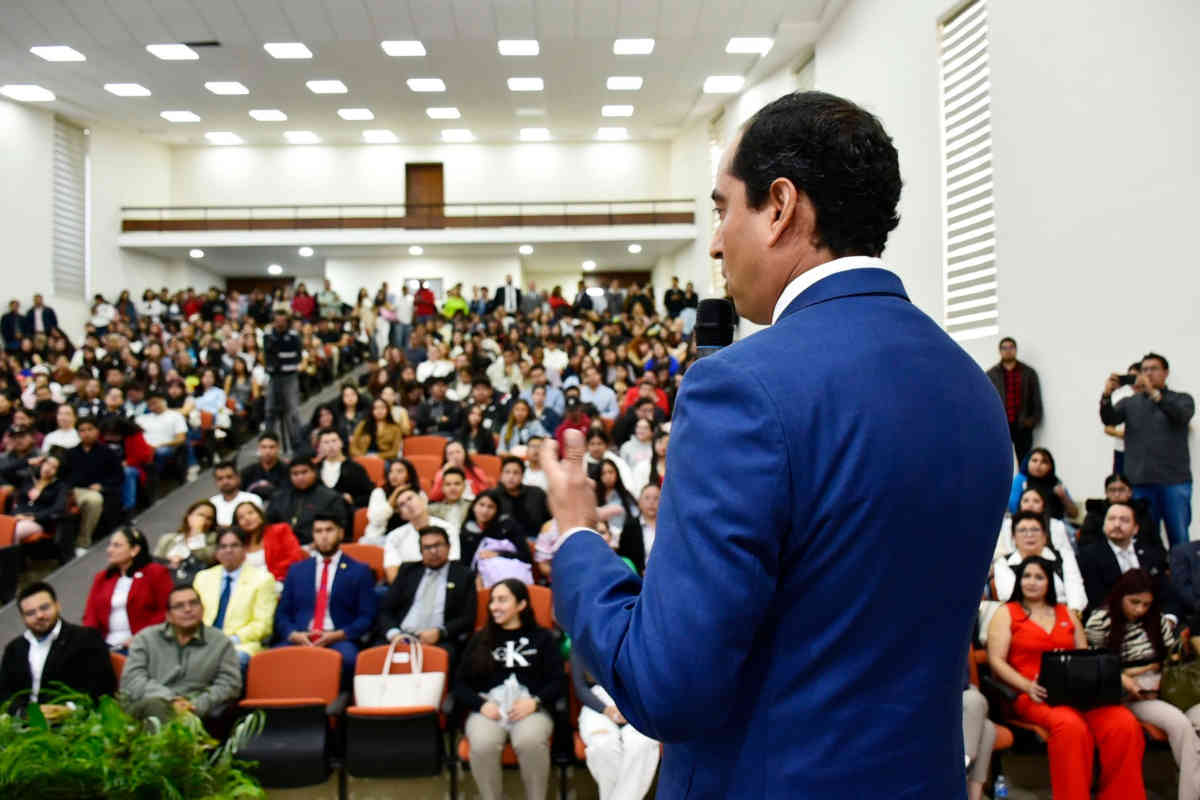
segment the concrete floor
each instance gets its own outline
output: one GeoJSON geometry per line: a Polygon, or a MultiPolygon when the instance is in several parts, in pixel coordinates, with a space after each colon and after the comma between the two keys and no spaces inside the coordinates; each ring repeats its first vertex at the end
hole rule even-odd
{"type": "MultiPolygon", "coordinates": [[[[427,778],[392,779],[371,779],[348,777],[346,799],[351,800],[389,800],[400,796],[408,800],[449,800],[450,783],[448,773],[444,771],[441,775],[427,778]]],[[[271,800],[340,800],[338,778],[336,772],[325,784],[305,788],[267,791],[271,800]]],[[[568,769],[568,800],[598,800],[597,788],[585,766],[580,766],[568,769]]],[[[524,793],[519,774],[516,770],[505,769],[504,774],[504,795],[510,800],[523,800],[524,793]]],[[[479,795],[468,771],[460,771],[457,796],[462,800],[479,800],[479,795]]],[[[551,785],[547,793],[547,800],[559,798],[559,771],[552,767],[551,785]]],[[[653,790],[648,797],[655,797],[653,790]]]]}

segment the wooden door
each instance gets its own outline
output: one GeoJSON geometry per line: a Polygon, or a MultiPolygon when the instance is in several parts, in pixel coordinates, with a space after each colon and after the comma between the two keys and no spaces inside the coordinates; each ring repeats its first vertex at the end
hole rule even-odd
{"type": "Polygon", "coordinates": [[[407,216],[421,221],[421,227],[444,227],[442,220],[444,212],[444,180],[442,163],[408,163],[406,167],[406,189],[405,200],[407,216]]]}

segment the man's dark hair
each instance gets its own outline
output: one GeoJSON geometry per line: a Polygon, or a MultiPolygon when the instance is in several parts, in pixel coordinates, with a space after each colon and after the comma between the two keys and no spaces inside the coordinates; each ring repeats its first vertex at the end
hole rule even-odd
{"type": "Polygon", "coordinates": [[[544,372],[546,371],[545,365],[540,362],[533,363],[530,368],[530,371],[536,370],[540,370],[544,372]]]}
{"type": "Polygon", "coordinates": [[[217,532],[215,541],[219,545],[222,538],[227,535],[235,535],[243,546],[247,545],[249,541],[249,535],[236,526],[222,528],[217,532]]]}
{"type": "Polygon", "coordinates": [[[85,426],[93,427],[98,429],[98,425],[94,417],[90,416],[83,416],[78,419],[75,426],[76,430],[78,430],[85,426]]]}
{"type": "Polygon", "coordinates": [[[344,436],[336,427],[328,427],[320,429],[318,436],[318,440],[322,437],[330,434],[337,435],[344,445],[345,441],[344,436]]]}
{"type": "Polygon", "coordinates": [[[157,398],[166,399],[166,395],[164,391],[158,388],[154,388],[149,391],[146,396],[147,401],[157,398]]]}
{"type": "Polygon", "coordinates": [[[418,531],[419,539],[427,535],[440,535],[444,540],[448,546],[450,542],[448,533],[442,528],[430,525],[422,528],[418,531]]]}
{"type": "Polygon", "coordinates": [[[1130,501],[1114,501],[1108,504],[1105,514],[1114,507],[1121,506],[1128,508],[1133,518],[1134,524],[1138,526],[1138,511],[1130,501]]]}
{"type": "Polygon", "coordinates": [[[640,398],[635,402],[634,407],[635,409],[643,407],[647,405],[656,406],[657,404],[655,400],[650,398],[640,398]]]}
{"type": "Polygon", "coordinates": [[[168,594],[167,601],[168,609],[170,606],[174,595],[180,592],[187,591],[195,593],[198,599],[200,598],[200,594],[193,584],[189,582],[185,583],[178,583],[173,585],[168,594]]]}
{"type": "Polygon", "coordinates": [[[524,473],[526,466],[522,458],[512,455],[508,455],[503,458],[501,462],[501,469],[510,464],[514,464],[518,465],[522,473],[524,473]]]}
{"type": "Polygon", "coordinates": [[[1048,528],[1047,521],[1044,515],[1030,510],[1017,511],[1012,517],[1011,524],[1011,528],[1015,535],[1016,526],[1019,522],[1027,520],[1033,520],[1037,522],[1042,529],[1043,533],[1048,535],[1048,528]]]}
{"type": "Polygon", "coordinates": [[[334,524],[340,529],[344,529],[345,525],[343,518],[339,515],[326,512],[318,512],[314,514],[313,522],[329,522],[334,524]]]}
{"type": "Polygon", "coordinates": [[[1169,370],[1169,365],[1167,359],[1163,356],[1154,352],[1150,352],[1143,356],[1142,361],[1150,359],[1154,359],[1159,361],[1164,371],[1169,370]]]}
{"type": "Polygon", "coordinates": [[[278,445],[280,441],[278,435],[273,432],[269,431],[265,431],[259,435],[258,440],[260,442],[267,440],[273,441],[278,445]]]}
{"type": "Polygon", "coordinates": [[[1011,337],[1007,336],[999,340],[998,347],[1003,347],[1007,343],[1011,344],[1015,348],[1017,347],[1017,343],[1015,339],[1011,337]]]}
{"type": "Polygon", "coordinates": [[[476,386],[483,385],[490,389],[494,389],[493,388],[491,381],[487,378],[483,376],[476,376],[472,381],[472,389],[476,386]]]}
{"type": "Polygon", "coordinates": [[[1119,482],[1129,487],[1133,485],[1125,475],[1121,473],[1114,473],[1105,478],[1104,487],[1106,489],[1114,483],[1119,482]]]}
{"type": "Polygon", "coordinates": [[[1137,361],[1130,364],[1128,368],[1127,367],[1127,372],[1140,372],[1141,368],[1141,361],[1137,361]]]}
{"type": "Polygon", "coordinates": [[[877,118],[849,101],[830,94],[810,91],[788,94],[762,108],[747,122],[729,168],[730,174],[745,184],[747,203],[753,209],[762,209],[774,179],[787,179],[812,202],[816,215],[816,234],[820,244],[838,257],[853,255],[880,256],[890,231],[898,225],[897,205],[902,185],[896,148],[877,118]]]}
{"type": "Polygon", "coordinates": [[[275,310],[273,316],[278,317],[282,316],[285,317],[290,317],[290,312],[285,309],[280,308],[275,310]]]}
{"type": "Polygon", "coordinates": [[[224,469],[233,470],[236,474],[237,470],[236,464],[231,460],[223,460],[216,463],[213,468],[214,476],[217,471],[224,469]]]}
{"type": "Polygon", "coordinates": [[[288,465],[289,471],[298,466],[302,466],[311,469],[316,469],[313,463],[314,455],[311,451],[306,450],[294,455],[288,465]]]}
{"type": "Polygon", "coordinates": [[[44,592],[50,595],[53,601],[57,602],[57,596],[52,586],[44,581],[38,581],[28,585],[19,592],[17,598],[18,606],[24,600],[38,593],[44,592]]]}
{"type": "Polygon", "coordinates": [[[445,469],[442,473],[443,479],[447,476],[452,474],[457,475],[465,481],[466,477],[465,473],[460,467],[450,466],[445,469]]]}
{"type": "Polygon", "coordinates": [[[590,442],[595,439],[599,439],[608,444],[612,441],[606,431],[601,427],[597,426],[592,428],[588,433],[587,442],[590,442]]]}

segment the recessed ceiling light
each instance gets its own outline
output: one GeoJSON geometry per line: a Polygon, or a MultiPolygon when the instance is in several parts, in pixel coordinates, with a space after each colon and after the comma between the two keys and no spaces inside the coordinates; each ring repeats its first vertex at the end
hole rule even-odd
{"type": "Polygon", "coordinates": [[[139,84],[133,83],[107,83],[103,88],[107,91],[115,95],[123,97],[133,97],[150,96],[151,92],[145,87],[139,84]]]}
{"type": "Polygon", "coordinates": [[[735,75],[726,75],[722,76],[710,76],[704,81],[703,90],[706,93],[735,93],[740,91],[744,84],[744,77],[735,75]]]}
{"type": "Polygon", "coordinates": [[[308,246],[304,246],[299,248],[298,252],[300,256],[305,257],[311,257],[314,253],[313,248],[308,246]]]}
{"type": "Polygon", "coordinates": [[[0,93],[14,100],[25,102],[47,102],[56,100],[54,93],[38,85],[26,84],[7,84],[0,87],[0,93]]]}
{"type": "Polygon", "coordinates": [[[215,94],[220,95],[245,95],[249,93],[248,88],[241,83],[236,81],[213,81],[204,83],[206,89],[215,94]]]}
{"type": "Polygon", "coordinates": [[[409,254],[413,256],[418,256],[422,255],[424,251],[422,247],[417,245],[413,245],[408,248],[409,254]]]}
{"type": "Polygon", "coordinates": [[[147,51],[161,60],[199,60],[199,54],[187,45],[183,44],[171,43],[173,44],[152,44],[146,46],[147,51]]]}
{"type": "Polygon", "coordinates": [[[457,119],[461,118],[461,113],[457,107],[431,107],[426,109],[427,116],[432,119],[457,119]]]}
{"type": "Polygon", "coordinates": [[[551,137],[549,130],[543,127],[534,127],[530,128],[521,128],[519,134],[520,140],[526,142],[542,142],[549,141],[551,137]]]}
{"type": "Polygon", "coordinates": [[[585,271],[594,271],[596,268],[596,261],[589,259],[582,262],[582,269],[585,271]]]}
{"type": "Polygon", "coordinates": [[[728,42],[724,52],[732,54],[752,54],[765,55],[771,48],[773,44],[773,39],[768,37],[731,37],[728,42]]]}
{"type": "Polygon", "coordinates": [[[516,115],[520,117],[543,117],[546,113],[544,109],[538,108],[531,108],[528,107],[516,109],[516,115]]]}
{"type": "Polygon", "coordinates": [[[369,129],[362,132],[362,137],[364,142],[374,144],[392,144],[397,142],[398,138],[391,130],[385,129],[369,129]]]}
{"type": "Polygon", "coordinates": [[[613,91],[633,91],[640,90],[643,85],[643,78],[639,76],[609,76],[606,82],[606,89],[613,91]]]}
{"type": "Polygon", "coordinates": [[[599,127],[594,138],[604,141],[618,141],[628,139],[628,130],[624,127],[599,127]]]}
{"type": "Polygon", "coordinates": [[[461,143],[472,142],[475,138],[472,132],[468,129],[445,129],[441,131],[441,137],[442,141],[450,143],[461,143]]]}
{"type": "Polygon", "coordinates": [[[235,133],[227,131],[212,131],[205,133],[205,137],[211,144],[218,145],[239,145],[244,143],[243,139],[235,133]]]}
{"type": "Polygon", "coordinates": [[[542,77],[509,77],[507,83],[509,90],[515,92],[530,92],[543,91],[544,87],[544,83],[542,77]]]}
{"type": "Polygon", "coordinates": [[[531,255],[534,251],[533,246],[528,244],[522,244],[518,249],[519,254],[524,255],[531,255]]]}
{"type": "Polygon", "coordinates": [[[628,246],[627,251],[631,254],[640,254],[642,251],[642,245],[634,243],[629,245],[628,246]]]}
{"type": "Polygon", "coordinates": [[[193,112],[189,110],[167,110],[161,112],[160,115],[163,119],[173,123],[185,123],[198,122],[201,118],[193,112]]]}
{"type": "Polygon", "coordinates": [[[307,46],[300,42],[275,42],[273,43],[266,43],[262,46],[271,56],[277,59],[310,59],[314,56],[307,46]]]}
{"type": "Polygon", "coordinates": [[[273,122],[286,121],[288,118],[286,114],[280,110],[276,109],[253,109],[248,112],[251,117],[257,121],[264,122],[273,122]]]}
{"type": "Polygon", "coordinates": [[[343,94],[349,92],[346,86],[341,80],[331,79],[323,80],[311,80],[306,82],[306,86],[314,93],[319,94],[343,94]]]}
{"type": "Polygon", "coordinates": [[[305,130],[299,131],[287,131],[283,134],[288,143],[299,145],[318,144],[321,140],[314,132],[305,130]]]}
{"type": "Polygon", "coordinates": [[[654,38],[621,38],[614,40],[613,46],[613,53],[619,55],[644,55],[652,53],[654,48],[655,42],[654,38]]]}
{"type": "Polygon", "coordinates": [[[281,275],[283,271],[282,265],[276,264],[270,264],[267,268],[268,274],[275,276],[281,275]]]}
{"type": "Polygon", "coordinates": [[[189,251],[189,257],[195,259],[199,259],[204,257],[204,252],[202,249],[194,248],[189,251]]]}
{"type": "Polygon", "coordinates": [[[86,57],[81,53],[68,46],[62,45],[57,45],[53,46],[35,46],[30,48],[30,52],[45,60],[53,62],[74,62],[85,61],[86,57]]]}
{"type": "Polygon", "coordinates": [[[602,116],[607,117],[631,117],[634,112],[634,106],[630,105],[604,105],[602,108],[602,116]]]}
{"type": "Polygon", "coordinates": [[[443,92],[447,90],[442,79],[438,78],[409,78],[406,82],[410,90],[414,92],[443,92]]]}
{"type": "Polygon", "coordinates": [[[337,113],[342,119],[354,121],[357,120],[372,120],[376,117],[371,110],[367,108],[348,108],[344,109],[339,109],[337,113]]]}
{"type": "Polygon", "coordinates": [[[426,55],[426,51],[422,43],[416,40],[397,40],[395,41],[385,41],[381,42],[381,47],[387,55],[395,57],[420,57],[426,55]]]}
{"type": "Polygon", "coordinates": [[[516,40],[498,40],[498,50],[501,55],[506,56],[537,56],[540,51],[539,42],[535,39],[520,39],[516,40]]]}

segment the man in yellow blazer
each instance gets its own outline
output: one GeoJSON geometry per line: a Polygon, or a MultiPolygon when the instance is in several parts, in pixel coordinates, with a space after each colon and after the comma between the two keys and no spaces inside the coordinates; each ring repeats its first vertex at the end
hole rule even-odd
{"type": "Polygon", "coordinates": [[[193,584],[204,605],[204,623],[222,630],[234,643],[243,667],[271,635],[278,595],[274,578],[268,571],[246,562],[245,534],[235,529],[226,529],[219,534],[217,545],[217,565],[202,571],[195,576],[193,584]]]}

